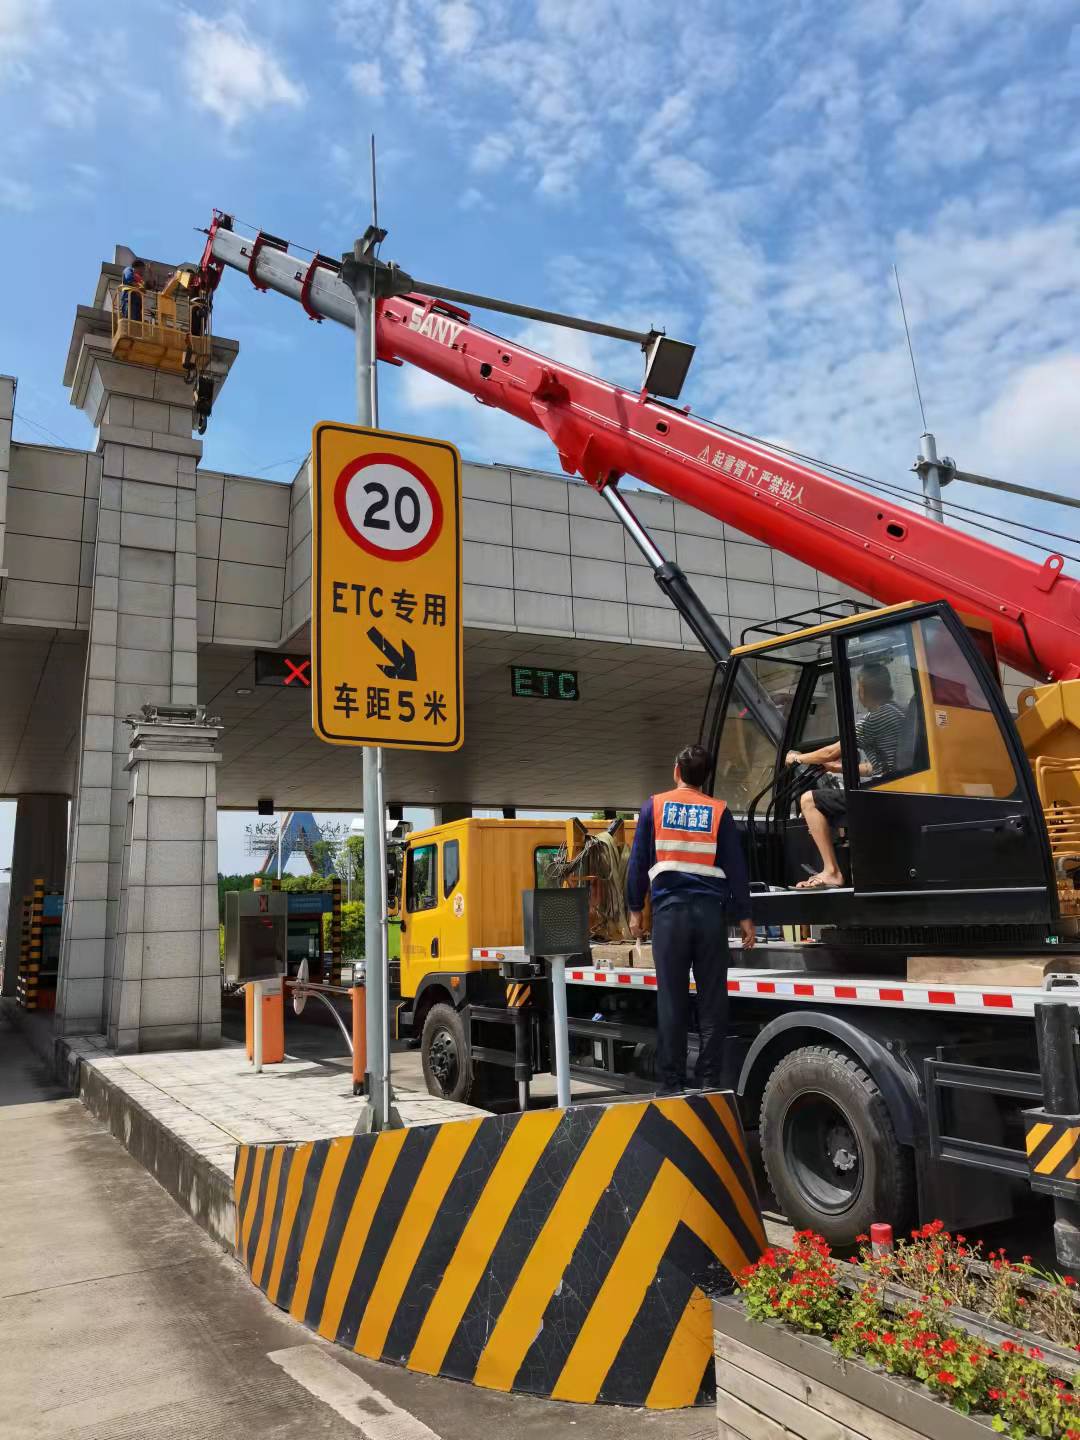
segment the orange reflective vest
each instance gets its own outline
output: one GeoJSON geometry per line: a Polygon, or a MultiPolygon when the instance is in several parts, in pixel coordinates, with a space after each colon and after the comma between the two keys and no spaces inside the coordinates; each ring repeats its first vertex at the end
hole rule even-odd
{"type": "Polygon", "coordinates": [[[650,881],[664,873],[677,872],[726,879],[726,872],[715,864],[720,821],[726,807],[723,801],[686,787],[653,796],[653,809],[656,861],[649,871],[650,881]]]}

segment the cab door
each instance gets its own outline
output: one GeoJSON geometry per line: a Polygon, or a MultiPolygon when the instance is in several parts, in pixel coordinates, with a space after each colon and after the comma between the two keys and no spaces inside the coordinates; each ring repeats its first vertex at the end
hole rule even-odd
{"type": "Polygon", "coordinates": [[[887,901],[891,919],[918,924],[1053,924],[1057,919],[1056,892],[1042,813],[1031,771],[995,676],[950,607],[924,607],[835,637],[833,653],[841,699],[840,719],[854,892],[887,901]]]}
{"type": "Polygon", "coordinates": [[[402,915],[401,957],[402,961],[402,995],[413,995],[422,977],[439,967],[442,944],[442,913],[439,903],[440,844],[434,840],[423,840],[416,844],[410,844],[406,855],[402,915]]]}

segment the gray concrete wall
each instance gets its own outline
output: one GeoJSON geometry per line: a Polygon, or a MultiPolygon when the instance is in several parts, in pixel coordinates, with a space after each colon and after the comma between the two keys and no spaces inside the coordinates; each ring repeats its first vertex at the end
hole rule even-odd
{"type": "Polygon", "coordinates": [[[2,618],[5,623],[56,628],[87,628],[89,621],[98,504],[102,469],[101,456],[80,451],[17,443],[12,445],[7,490],[7,534],[4,552],[8,577],[4,584],[2,618]]]}

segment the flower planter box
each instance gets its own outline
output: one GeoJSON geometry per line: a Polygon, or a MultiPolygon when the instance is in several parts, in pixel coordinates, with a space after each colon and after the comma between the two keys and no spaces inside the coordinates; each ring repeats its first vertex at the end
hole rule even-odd
{"type": "Polygon", "coordinates": [[[860,1360],[842,1360],[827,1341],[792,1331],[776,1323],[749,1321],[738,1296],[715,1299],[713,1308],[719,1440],[885,1440],[997,1440],[986,1416],[963,1416],[914,1382],[870,1368],[860,1360]]]}

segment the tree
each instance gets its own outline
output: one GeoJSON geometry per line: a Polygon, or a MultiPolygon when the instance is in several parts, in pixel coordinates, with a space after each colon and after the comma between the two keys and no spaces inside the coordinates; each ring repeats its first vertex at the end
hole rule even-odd
{"type": "MultiPolygon", "coordinates": [[[[364,918],[365,908],[363,902],[353,901],[342,903],[341,924],[343,958],[355,960],[364,957],[364,918]]],[[[330,915],[324,916],[324,944],[328,950],[330,946],[329,933],[330,915]]]]}
{"type": "Polygon", "coordinates": [[[238,874],[226,875],[218,873],[218,884],[219,922],[223,923],[224,919],[225,895],[226,891],[243,891],[253,889],[255,876],[251,874],[238,874]]]}
{"type": "Polygon", "coordinates": [[[337,855],[338,845],[334,839],[325,837],[312,843],[310,849],[310,855],[313,871],[319,878],[331,876],[335,870],[335,863],[337,855]]]}
{"type": "Polygon", "coordinates": [[[340,848],[337,859],[337,871],[351,900],[364,901],[364,839],[362,835],[349,834],[344,840],[340,848]]]}

